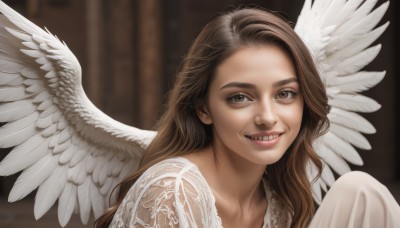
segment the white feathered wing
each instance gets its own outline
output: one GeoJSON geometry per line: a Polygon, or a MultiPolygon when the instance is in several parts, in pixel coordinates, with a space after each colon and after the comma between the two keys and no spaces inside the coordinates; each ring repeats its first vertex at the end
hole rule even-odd
{"type": "Polygon", "coordinates": [[[0,130],[0,148],[15,147],[0,164],[0,175],[9,175],[23,171],[14,185],[9,196],[9,202],[20,200],[37,188],[34,210],[36,220],[47,212],[58,198],[58,217],[61,225],[65,227],[74,211],[79,212],[83,223],[87,223],[92,210],[95,218],[101,215],[108,205],[108,197],[113,187],[136,168],[144,150],[155,135],[155,132],[141,130],[127,126],[112,119],[96,108],[89,100],[82,89],[81,80],[81,68],[78,61],[66,45],[49,33],[36,26],[0,1],[0,43],[0,122],[7,122],[0,130]]]}
{"type": "MultiPolygon", "coordinates": [[[[311,0],[306,0],[296,25],[295,30],[309,48],[320,73],[322,79],[326,86],[329,102],[332,108],[328,116],[330,123],[330,129],[326,134],[317,139],[313,146],[316,151],[325,163],[321,178],[313,183],[314,197],[319,202],[322,198],[321,188],[326,191],[328,186],[332,185],[335,180],[332,170],[341,175],[351,170],[347,162],[357,165],[362,165],[363,161],[354,147],[366,150],[371,148],[370,144],[361,133],[370,134],[375,133],[375,127],[356,112],[373,112],[379,109],[380,105],[375,101],[359,93],[373,87],[383,79],[385,72],[374,72],[362,71],[362,69],[374,59],[380,51],[381,45],[370,46],[384,31],[387,27],[389,22],[375,28],[387,10],[389,2],[383,4],[374,10],[377,0],[337,0],[333,1],[327,0],[315,0],[312,5],[311,0]]],[[[316,175],[316,170],[311,163],[309,169],[309,177],[312,181],[316,175]]]]}

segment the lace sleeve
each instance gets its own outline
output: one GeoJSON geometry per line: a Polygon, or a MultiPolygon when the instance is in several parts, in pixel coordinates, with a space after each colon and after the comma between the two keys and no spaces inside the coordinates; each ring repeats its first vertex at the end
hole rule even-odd
{"type": "Polygon", "coordinates": [[[197,227],[201,228],[218,227],[220,223],[212,205],[215,205],[214,199],[203,177],[198,174],[194,167],[187,166],[182,168],[175,166],[162,166],[143,175],[131,189],[118,210],[110,227],[197,227]]]}

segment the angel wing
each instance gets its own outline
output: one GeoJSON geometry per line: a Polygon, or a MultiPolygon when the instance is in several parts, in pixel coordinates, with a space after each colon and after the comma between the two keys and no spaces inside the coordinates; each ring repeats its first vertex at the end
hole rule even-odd
{"type": "MultiPolygon", "coordinates": [[[[328,186],[332,185],[335,180],[332,170],[341,175],[351,170],[347,162],[357,165],[362,165],[363,161],[354,147],[366,150],[371,149],[369,142],[362,134],[372,134],[376,131],[372,124],[356,112],[364,113],[377,111],[380,107],[377,102],[359,93],[365,91],[379,83],[383,79],[385,72],[374,72],[362,71],[362,69],[374,59],[381,49],[381,45],[369,46],[388,28],[389,22],[375,28],[387,10],[389,2],[384,3],[372,11],[378,0],[337,0],[333,1],[317,0],[312,4],[310,0],[306,0],[296,25],[295,30],[307,45],[313,56],[322,78],[325,83],[330,105],[332,109],[328,116],[330,123],[330,129],[326,134],[317,139],[313,146],[325,164],[321,177],[313,183],[314,197],[318,203],[322,198],[321,188],[326,192],[328,186]]],[[[316,170],[311,163],[309,169],[309,179],[313,180],[316,175],[316,170]]]]}
{"type": "Polygon", "coordinates": [[[47,212],[58,198],[58,218],[62,227],[67,224],[73,212],[79,212],[83,223],[87,223],[92,210],[95,218],[101,215],[107,206],[109,196],[113,187],[136,168],[144,150],[155,135],[155,132],[140,130],[115,121],[96,108],[85,95],[81,83],[81,68],[78,61],[68,47],[56,37],[38,27],[0,1],[0,72],[0,122],[8,122],[0,128],[0,148],[14,147],[0,164],[0,175],[9,175],[23,171],[11,190],[8,200],[13,202],[23,198],[37,188],[34,210],[36,220],[47,212]]]}

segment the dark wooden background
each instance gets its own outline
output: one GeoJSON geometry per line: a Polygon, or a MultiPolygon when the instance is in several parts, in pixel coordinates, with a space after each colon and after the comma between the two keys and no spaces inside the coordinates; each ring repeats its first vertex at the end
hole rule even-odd
{"type": "MultiPolygon", "coordinates": [[[[304,0],[102,0],[9,0],[5,2],[41,27],[45,26],[54,34],[65,41],[80,61],[83,71],[83,84],[88,95],[95,105],[112,117],[124,123],[146,129],[152,129],[163,108],[166,95],[173,82],[181,60],[196,35],[209,19],[219,12],[240,6],[255,5],[275,11],[295,22],[303,4],[304,0]]],[[[400,155],[399,151],[400,123],[396,118],[399,114],[400,100],[396,91],[400,81],[397,75],[400,69],[397,59],[399,58],[399,46],[396,41],[400,39],[395,31],[399,31],[400,18],[395,16],[396,2],[392,1],[388,11],[381,23],[390,20],[391,24],[384,34],[376,43],[384,43],[379,56],[366,68],[375,71],[387,70],[386,78],[379,84],[365,94],[377,100],[383,106],[378,112],[364,115],[377,129],[377,134],[367,136],[372,146],[370,151],[359,151],[366,165],[352,168],[366,171],[388,186],[396,196],[400,194],[398,186],[400,182],[400,155]]],[[[0,197],[6,197],[16,176],[0,178],[0,197]]],[[[1,150],[0,159],[6,155],[8,150],[1,150]]],[[[379,0],[378,5],[385,1],[379,0]]]]}

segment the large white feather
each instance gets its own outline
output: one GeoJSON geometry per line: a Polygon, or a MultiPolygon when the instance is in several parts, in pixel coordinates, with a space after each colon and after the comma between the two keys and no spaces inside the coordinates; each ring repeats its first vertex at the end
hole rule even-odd
{"type": "Polygon", "coordinates": [[[91,207],[92,207],[95,219],[99,218],[102,214],[106,208],[105,207],[105,200],[106,200],[100,192],[100,190],[92,183],[90,183],[89,190],[90,190],[89,195],[90,199],[91,197],[90,203],[91,201],[91,207]]]}
{"type": "Polygon", "coordinates": [[[381,48],[380,44],[369,47],[384,31],[388,26],[388,22],[376,28],[389,6],[389,1],[373,10],[378,0],[341,0],[337,1],[315,0],[312,4],[307,0],[298,19],[295,30],[303,40],[312,54],[322,79],[325,83],[330,104],[332,108],[328,116],[331,123],[329,132],[317,139],[313,146],[325,164],[321,178],[312,184],[316,202],[321,200],[321,189],[325,190],[334,183],[334,177],[331,168],[340,175],[351,170],[345,161],[362,166],[362,160],[358,153],[352,146],[364,149],[372,148],[367,140],[361,133],[375,133],[375,128],[364,118],[355,112],[373,112],[379,109],[380,105],[372,99],[358,93],[370,89],[383,79],[385,72],[376,72],[360,71],[368,64],[375,59],[381,48]]]}
{"type": "Polygon", "coordinates": [[[378,109],[382,106],[372,99],[363,95],[357,94],[356,93],[350,94],[339,93],[329,98],[329,104],[340,109],[357,112],[374,112],[378,110],[378,109]]]}
{"type": "Polygon", "coordinates": [[[342,157],[341,157],[329,147],[322,142],[318,143],[316,143],[316,148],[320,149],[317,152],[319,156],[323,159],[325,163],[331,167],[334,171],[340,175],[342,175],[350,171],[350,167],[342,157]]]}
{"type": "Polygon", "coordinates": [[[349,44],[349,45],[342,49],[332,53],[328,56],[326,56],[326,62],[330,65],[334,64],[338,62],[343,59],[346,59],[360,52],[372,44],[386,29],[389,25],[389,22],[386,22],[386,23],[370,32],[361,36],[359,42],[354,42],[349,44]]]}
{"type": "Polygon", "coordinates": [[[8,122],[17,120],[22,118],[34,112],[36,109],[32,102],[28,100],[19,100],[21,101],[17,101],[8,103],[0,103],[0,122],[8,122]]]}
{"type": "Polygon", "coordinates": [[[365,150],[370,150],[371,148],[370,144],[369,143],[365,137],[360,133],[347,127],[338,125],[333,123],[331,123],[330,127],[330,131],[342,139],[358,148],[365,150]]]}
{"type": "Polygon", "coordinates": [[[91,199],[90,192],[89,187],[90,189],[90,179],[88,178],[86,178],[85,182],[78,187],[77,191],[78,195],[78,201],[79,205],[80,213],[81,220],[83,224],[87,224],[88,221],[90,216],[91,209],[91,205],[90,201],[91,199]]]}
{"type": "Polygon", "coordinates": [[[340,62],[335,65],[330,66],[334,67],[338,75],[346,75],[354,73],[360,70],[368,64],[376,57],[379,52],[381,48],[381,45],[377,45],[375,46],[367,49],[340,62]]]}
{"type": "Polygon", "coordinates": [[[43,138],[41,135],[35,135],[25,142],[15,147],[4,159],[0,164],[0,173],[4,175],[11,175],[16,173],[27,168],[39,160],[43,157],[48,153],[48,139],[43,138]]]}
{"type": "Polygon", "coordinates": [[[76,185],[69,183],[67,183],[59,199],[58,210],[58,219],[60,223],[61,226],[66,226],[71,217],[75,207],[77,200],[77,189],[76,185]]]}
{"type": "Polygon", "coordinates": [[[335,177],[331,169],[324,163],[323,165],[323,169],[322,172],[321,177],[324,183],[326,183],[330,185],[334,183],[335,181],[335,177]]]}
{"type": "MultiPolygon", "coordinates": [[[[353,24],[349,24],[349,21],[344,21],[344,25],[348,25],[346,30],[338,28],[337,34],[328,45],[327,48],[330,52],[333,52],[341,49],[345,47],[354,41],[355,41],[370,31],[376,26],[383,16],[389,5],[388,1],[369,14],[363,17],[358,18],[359,20],[353,24]]],[[[341,27],[345,29],[345,26],[341,27]]]]}
{"type": "Polygon", "coordinates": [[[41,218],[51,207],[60,196],[67,182],[65,180],[66,178],[67,166],[62,167],[58,166],[53,172],[49,178],[42,184],[40,186],[36,194],[35,200],[34,211],[35,219],[41,218]]]}
{"type": "Polygon", "coordinates": [[[16,86],[21,85],[23,80],[21,76],[20,78],[19,75],[14,73],[6,73],[2,72],[2,77],[0,77],[0,86],[8,85],[11,86],[16,86]]]}
{"type": "Polygon", "coordinates": [[[375,127],[364,118],[358,114],[353,112],[350,112],[333,107],[328,115],[328,117],[331,123],[333,123],[341,125],[360,132],[368,134],[372,134],[376,132],[375,127]]]}
{"type": "Polygon", "coordinates": [[[57,167],[57,159],[50,154],[48,154],[42,158],[32,166],[24,170],[15,183],[12,189],[8,198],[9,202],[14,202],[23,198],[30,193],[45,181],[57,167]]]}
{"type": "Polygon", "coordinates": [[[35,112],[23,118],[16,121],[10,122],[4,125],[0,128],[0,148],[5,148],[15,146],[21,144],[27,140],[35,134],[35,125],[34,120],[38,118],[38,114],[39,113],[35,112]]]}
{"type": "MultiPolygon", "coordinates": [[[[26,98],[28,98],[33,95],[26,92],[24,87],[20,86],[3,86],[1,87],[0,88],[0,102],[7,102],[16,100],[20,100],[26,98]]],[[[9,73],[9,71],[6,71],[6,73],[9,73]]],[[[1,73],[2,70],[0,70],[1,73]]]]}
{"type": "Polygon", "coordinates": [[[384,71],[382,72],[360,72],[346,76],[336,77],[327,78],[326,83],[327,86],[337,88],[340,92],[345,93],[351,93],[362,92],[369,89],[377,84],[383,79],[386,72],[384,71]]]}

